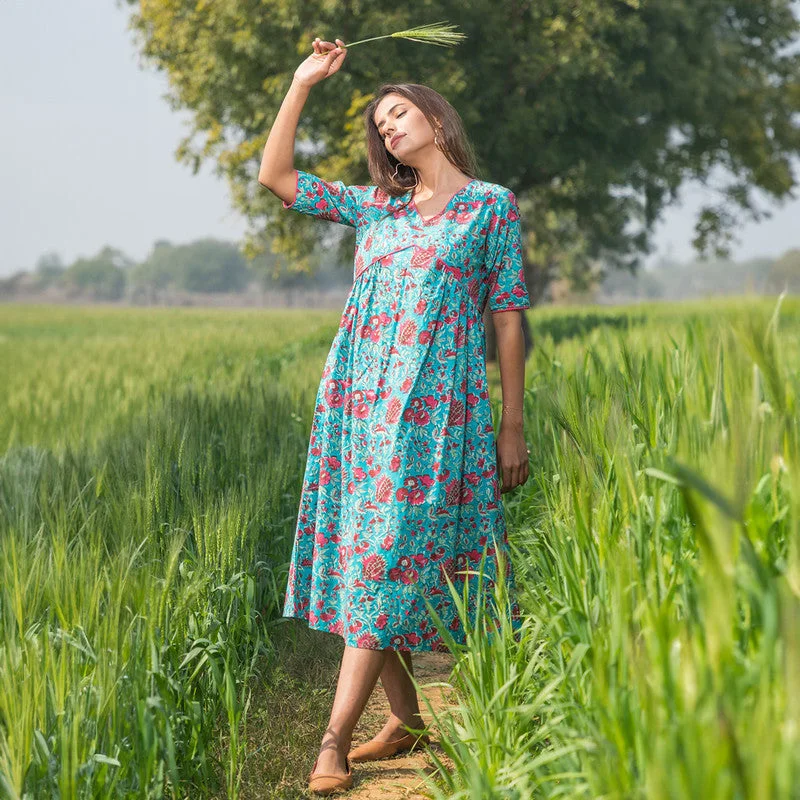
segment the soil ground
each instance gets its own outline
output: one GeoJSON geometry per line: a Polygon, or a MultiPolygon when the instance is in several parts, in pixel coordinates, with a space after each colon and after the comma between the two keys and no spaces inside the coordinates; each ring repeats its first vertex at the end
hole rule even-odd
{"type": "MultiPolygon", "coordinates": [[[[328,723],[344,647],[341,637],[309,630],[304,624],[284,624],[271,633],[277,649],[271,670],[254,683],[247,723],[247,756],[243,765],[239,795],[242,800],[305,800],[315,797],[308,789],[307,776],[319,751],[320,742],[328,723]]],[[[424,746],[411,753],[402,753],[385,760],[353,764],[354,783],[350,790],[332,795],[343,800],[428,800],[421,774],[433,775],[436,765],[424,746]]],[[[441,717],[456,704],[456,692],[448,683],[456,658],[449,652],[421,652],[413,654],[413,672],[418,688],[420,713],[430,732],[430,750],[449,770],[453,765],[439,745],[440,732],[427,703],[441,717]]],[[[390,711],[383,687],[379,679],[353,733],[352,747],[371,740],[383,727],[390,711]]],[[[221,765],[225,763],[227,740],[221,735],[219,756],[221,765]]],[[[220,790],[215,798],[225,799],[224,774],[220,771],[220,790]]]]}
{"type": "MultiPolygon", "coordinates": [[[[353,764],[354,786],[347,792],[332,796],[355,800],[423,800],[429,797],[425,792],[423,779],[417,774],[418,770],[431,775],[435,770],[435,764],[422,747],[410,753],[402,753],[385,760],[353,764]]],[[[424,696],[438,715],[454,704],[454,691],[447,687],[425,685],[447,682],[453,665],[453,657],[450,653],[422,652],[413,655],[413,670],[415,679],[420,685],[420,694],[424,696]]],[[[391,711],[379,680],[353,735],[353,747],[368,741],[381,730],[391,711]]],[[[451,763],[438,744],[439,731],[424,699],[420,696],[420,711],[423,719],[431,728],[431,749],[446,766],[451,767],[451,763]]]]}

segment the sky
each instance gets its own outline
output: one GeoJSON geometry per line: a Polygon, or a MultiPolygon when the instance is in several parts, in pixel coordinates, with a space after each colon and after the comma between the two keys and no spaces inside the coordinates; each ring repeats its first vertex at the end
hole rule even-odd
{"type": "MultiPolygon", "coordinates": [[[[90,257],[109,244],[138,262],[147,257],[155,240],[166,239],[178,245],[208,236],[236,242],[248,227],[244,217],[232,208],[227,185],[207,164],[195,176],[188,165],[178,163],[173,155],[181,139],[189,132],[189,113],[173,111],[165,99],[167,78],[153,68],[141,66],[132,32],[128,30],[129,9],[120,7],[113,0],[0,0],[0,276],[33,269],[40,255],[56,251],[67,265],[82,256],[90,257]]],[[[743,225],[732,255],[737,259],[778,255],[800,244],[800,198],[780,207],[763,198],[760,206],[774,210],[771,220],[743,225]]],[[[692,258],[691,240],[697,211],[707,194],[698,186],[686,186],[680,206],[671,207],[657,226],[651,263],[664,254],[683,261],[692,258]]]]}

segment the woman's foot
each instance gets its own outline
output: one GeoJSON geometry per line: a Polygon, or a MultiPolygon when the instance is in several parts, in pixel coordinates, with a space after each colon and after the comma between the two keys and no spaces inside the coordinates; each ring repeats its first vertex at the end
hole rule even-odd
{"type": "Polygon", "coordinates": [[[343,776],[336,774],[325,774],[318,769],[318,765],[316,760],[308,779],[308,788],[313,794],[326,796],[349,790],[353,785],[353,777],[349,761],[349,759],[346,759],[347,773],[343,776]]]}
{"type": "Polygon", "coordinates": [[[323,739],[320,752],[317,758],[315,766],[309,776],[309,780],[316,775],[326,775],[339,776],[343,778],[348,774],[347,770],[346,757],[350,749],[350,741],[341,742],[341,747],[334,739],[323,739]]]}
{"type": "MultiPolygon", "coordinates": [[[[404,721],[392,713],[391,713],[387,721],[381,731],[374,737],[372,741],[383,742],[392,742],[403,738],[407,736],[408,732],[404,726],[404,721]]],[[[420,714],[418,713],[410,716],[405,722],[406,726],[419,730],[424,729],[425,725],[420,714]]]]}
{"type": "MultiPolygon", "coordinates": [[[[352,763],[359,763],[365,761],[374,761],[389,758],[400,752],[405,752],[410,750],[421,742],[428,744],[430,738],[426,735],[419,736],[408,732],[399,718],[392,714],[382,730],[370,741],[357,747],[350,751],[349,758],[352,763]]],[[[407,723],[409,727],[419,730],[425,727],[419,713],[410,717],[407,723]]]]}

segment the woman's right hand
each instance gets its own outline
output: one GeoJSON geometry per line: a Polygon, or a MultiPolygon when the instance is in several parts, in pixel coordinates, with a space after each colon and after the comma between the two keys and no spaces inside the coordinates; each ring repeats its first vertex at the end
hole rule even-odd
{"type": "Polygon", "coordinates": [[[298,66],[294,74],[295,80],[310,87],[337,72],[345,59],[347,51],[341,39],[335,39],[336,44],[320,40],[318,36],[313,43],[314,53],[298,66]]]}

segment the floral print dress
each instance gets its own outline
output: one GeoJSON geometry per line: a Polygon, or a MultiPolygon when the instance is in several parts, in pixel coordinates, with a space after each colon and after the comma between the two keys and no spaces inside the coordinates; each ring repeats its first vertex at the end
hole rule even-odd
{"type": "Polygon", "coordinates": [[[338,634],[351,647],[412,651],[448,649],[425,603],[426,598],[457,643],[464,644],[463,629],[445,575],[462,598],[466,587],[470,620],[474,619],[479,570],[482,576],[486,617],[493,618],[489,599],[496,575],[496,549],[504,551],[514,630],[520,623],[500,492],[496,448],[486,374],[483,311],[487,304],[493,313],[530,307],[522,266],[520,216],[514,193],[502,186],[474,179],[457,191],[438,215],[423,219],[410,193],[393,198],[378,187],[329,182],[297,169],[296,197],[282,207],[356,228],[354,280],[319,384],[282,616],[305,619],[311,628],[338,634]]]}

